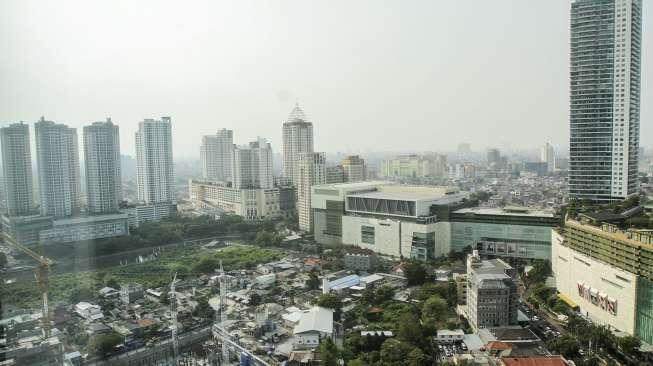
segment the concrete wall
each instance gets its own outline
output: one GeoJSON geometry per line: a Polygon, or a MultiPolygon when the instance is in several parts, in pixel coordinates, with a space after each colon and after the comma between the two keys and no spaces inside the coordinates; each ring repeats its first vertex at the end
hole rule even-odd
{"type": "Polygon", "coordinates": [[[352,216],[344,216],[342,223],[342,232],[343,230],[342,241],[344,244],[353,245],[369,249],[381,254],[399,257],[401,255],[399,239],[400,237],[400,222],[392,220],[382,220],[371,218],[352,216]],[[374,227],[375,233],[375,245],[366,244],[361,241],[361,226],[369,226],[374,227]]]}
{"type": "Polygon", "coordinates": [[[605,324],[622,331],[634,334],[635,330],[635,314],[637,291],[637,276],[633,274],[590,258],[562,245],[562,236],[552,229],[552,267],[556,281],[556,286],[559,292],[567,296],[579,306],[582,313],[589,316],[592,320],[600,324],[605,324]],[[586,288],[598,290],[599,294],[606,295],[610,298],[616,300],[616,315],[611,314],[608,310],[602,308],[600,304],[596,304],[579,294],[578,283],[583,283],[586,288]]]}

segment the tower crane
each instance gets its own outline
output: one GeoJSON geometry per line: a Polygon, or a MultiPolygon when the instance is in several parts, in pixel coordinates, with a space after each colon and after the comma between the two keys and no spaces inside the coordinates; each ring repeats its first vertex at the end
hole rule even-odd
{"type": "Polygon", "coordinates": [[[53,260],[43,255],[36,252],[30,248],[20,243],[12,238],[8,235],[2,234],[4,242],[26,254],[38,262],[38,266],[35,272],[35,279],[41,293],[43,303],[42,314],[43,331],[46,338],[48,338],[50,334],[50,322],[48,302],[48,291],[50,267],[54,264],[53,260]]]}

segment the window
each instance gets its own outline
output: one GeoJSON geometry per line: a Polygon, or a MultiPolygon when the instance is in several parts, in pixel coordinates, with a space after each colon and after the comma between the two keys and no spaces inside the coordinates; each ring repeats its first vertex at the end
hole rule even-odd
{"type": "Polygon", "coordinates": [[[361,226],[361,241],[362,243],[374,245],[375,243],[375,228],[371,226],[361,226]]]}

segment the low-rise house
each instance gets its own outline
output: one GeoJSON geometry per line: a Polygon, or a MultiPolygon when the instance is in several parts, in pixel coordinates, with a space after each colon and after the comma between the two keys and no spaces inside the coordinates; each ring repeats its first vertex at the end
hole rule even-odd
{"type": "Polygon", "coordinates": [[[461,329],[450,330],[446,329],[437,330],[437,334],[436,339],[438,343],[451,343],[461,341],[464,339],[464,331],[461,329]]]}
{"type": "Polygon", "coordinates": [[[99,295],[104,298],[112,298],[120,296],[120,291],[117,290],[113,288],[106,286],[99,290],[99,295]]]}
{"type": "Polygon", "coordinates": [[[317,348],[322,340],[333,337],[334,332],[333,315],[333,310],[321,307],[315,307],[302,313],[298,323],[294,328],[293,333],[293,349],[312,349],[317,348]]]}
{"type": "Polygon", "coordinates": [[[303,270],[306,271],[313,271],[313,270],[317,271],[321,271],[322,267],[322,261],[318,258],[313,257],[309,257],[304,260],[303,266],[303,270]]]}
{"type": "Polygon", "coordinates": [[[91,321],[102,319],[104,316],[99,305],[95,305],[87,302],[80,302],[75,305],[75,312],[80,316],[86,320],[91,321]]]}
{"type": "Polygon", "coordinates": [[[126,304],[131,304],[139,300],[144,298],[144,290],[142,285],[134,283],[126,284],[121,286],[120,297],[122,302],[126,304]]]}
{"type": "Polygon", "coordinates": [[[351,270],[366,271],[370,271],[374,269],[376,265],[376,256],[372,251],[359,253],[360,252],[349,252],[344,254],[344,267],[351,270]]]}
{"type": "Polygon", "coordinates": [[[86,332],[91,336],[108,333],[112,330],[112,328],[104,324],[100,323],[92,323],[88,325],[87,330],[86,332]]]}

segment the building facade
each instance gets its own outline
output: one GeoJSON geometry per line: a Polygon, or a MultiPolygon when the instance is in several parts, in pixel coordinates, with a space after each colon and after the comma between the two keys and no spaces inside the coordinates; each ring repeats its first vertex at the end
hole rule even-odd
{"type": "Polygon", "coordinates": [[[314,152],[313,131],[313,124],[307,120],[305,113],[297,104],[290,114],[289,118],[283,125],[283,176],[291,180],[292,184],[298,188],[300,178],[298,165],[301,154],[311,154],[314,152]]]}
{"type": "Polygon", "coordinates": [[[237,146],[233,152],[233,185],[235,189],[269,189],[273,188],[273,155],[271,146],[265,139],[259,138],[257,141],[251,142],[247,145],[237,146]]]}
{"type": "Polygon", "coordinates": [[[548,142],[540,147],[540,162],[546,163],[547,171],[548,173],[552,173],[555,169],[555,161],[556,157],[554,147],[548,142]]]}
{"type": "Polygon", "coordinates": [[[40,242],[44,244],[65,243],[80,241],[92,240],[129,235],[128,214],[105,214],[103,215],[65,218],[53,221],[53,224],[51,228],[40,231],[39,236],[40,242]]]}
{"type": "Polygon", "coordinates": [[[137,171],[138,199],[147,205],[161,203],[168,203],[176,201],[174,190],[174,180],[172,146],[171,117],[162,117],[161,120],[146,119],[139,123],[139,128],[135,135],[136,139],[137,171]]]}
{"type": "Polygon", "coordinates": [[[341,161],[341,165],[343,169],[344,177],[343,182],[353,182],[364,181],[366,178],[366,169],[364,159],[363,159],[357,155],[351,155],[353,156],[348,156],[341,161]]]}
{"type": "Polygon", "coordinates": [[[31,153],[29,131],[29,126],[21,122],[4,127],[0,129],[0,138],[2,153],[2,167],[4,182],[4,196],[5,200],[6,214],[10,216],[22,216],[32,214],[34,209],[34,192],[31,159],[31,153]]]}
{"type": "Polygon", "coordinates": [[[621,200],[637,192],[638,188],[637,168],[638,160],[640,113],[640,73],[642,6],[642,0],[576,0],[571,2],[570,117],[570,138],[569,195],[571,199],[589,199],[595,201],[621,200]]]}
{"type": "Polygon", "coordinates": [[[76,130],[65,125],[47,121],[42,117],[35,125],[37,162],[40,198],[40,210],[42,215],[57,218],[69,217],[80,212],[81,203],[81,188],[79,158],[78,139],[76,130]]]}
{"type": "Polygon", "coordinates": [[[482,260],[475,251],[467,258],[467,272],[468,286],[466,304],[467,319],[474,330],[485,328],[517,325],[517,307],[519,300],[516,281],[516,270],[500,259],[482,260]]]}
{"type": "Polygon", "coordinates": [[[87,202],[87,210],[89,214],[97,214],[116,213],[119,209],[119,204],[122,199],[122,186],[119,133],[119,128],[109,119],[105,122],[97,122],[83,128],[87,202]]]}
{"type": "Polygon", "coordinates": [[[319,152],[317,153],[308,153],[300,154],[299,158],[299,162],[297,166],[298,177],[297,186],[297,210],[299,221],[299,229],[307,232],[312,232],[313,222],[313,214],[311,204],[311,192],[312,186],[326,183],[326,159],[324,153],[319,152]]]}
{"type": "Polygon", "coordinates": [[[288,191],[292,192],[293,188],[287,187],[259,188],[251,189],[237,189],[230,186],[224,182],[204,181],[192,179],[189,182],[189,194],[191,202],[198,208],[215,209],[219,211],[233,214],[241,216],[248,220],[258,220],[275,217],[284,216],[288,216],[294,211],[294,194],[288,197],[288,191]]]}
{"type": "Polygon", "coordinates": [[[205,180],[232,180],[232,155],[234,147],[233,140],[233,131],[222,128],[214,135],[209,135],[203,136],[200,148],[200,154],[202,171],[202,175],[205,180]]]}
{"type": "Polygon", "coordinates": [[[387,177],[419,178],[426,177],[437,178],[446,176],[446,156],[437,154],[423,155],[416,155],[404,155],[383,161],[382,170],[382,174],[387,177]]]}
{"type": "Polygon", "coordinates": [[[596,322],[636,336],[648,343],[653,343],[653,236],[646,232],[622,231],[608,224],[598,227],[572,220],[567,220],[563,230],[552,230],[552,267],[559,293],[579,307],[579,311],[596,322]]]}

